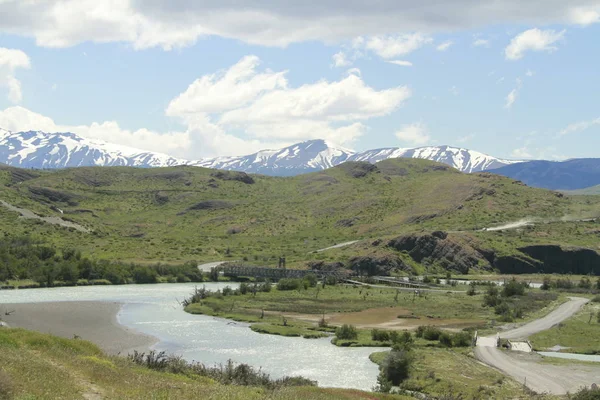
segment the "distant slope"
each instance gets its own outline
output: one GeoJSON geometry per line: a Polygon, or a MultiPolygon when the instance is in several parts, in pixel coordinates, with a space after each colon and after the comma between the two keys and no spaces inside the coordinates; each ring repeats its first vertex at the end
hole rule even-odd
{"type": "Polygon", "coordinates": [[[164,167],[184,164],[187,162],[164,154],[146,151],[108,143],[96,140],[86,139],[72,133],[21,132],[15,133],[0,129],[0,163],[23,168],[48,169],[88,166],[123,166],[146,167],[164,167]]]}
{"type": "MultiPolygon", "coordinates": [[[[88,234],[33,220],[24,220],[4,207],[0,207],[0,234],[20,235],[28,234],[62,247],[76,247],[97,257],[145,262],[179,262],[187,260],[205,261],[246,259],[257,264],[276,265],[279,256],[285,255],[290,263],[333,257],[338,250],[306,256],[310,252],[344,242],[406,233],[439,230],[475,232],[484,228],[531,217],[554,221],[564,216],[599,211],[598,205],[518,184],[507,178],[487,173],[465,174],[442,164],[419,159],[393,159],[378,163],[348,162],[324,171],[293,177],[274,177],[216,170],[188,166],[157,169],[117,167],[93,167],[61,170],[25,175],[26,170],[0,169],[0,200],[43,216],[58,216],[83,226],[93,232],[88,234]]],[[[570,227],[540,225],[524,232],[529,243],[549,243],[597,245],[597,235],[582,235],[585,223],[573,231],[570,227]]],[[[477,232],[481,237],[509,252],[514,247],[508,241],[512,234],[477,232]]],[[[522,241],[522,234],[515,231],[513,240],[522,241]]],[[[367,245],[365,253],[375,250],[367,245]]]]}
{"type": "Polygon", "coordinates": [[[600,185],[596,185],[598,186],[595,186],[583,189],[574,190],[568,191],[563,191],[566,193],[570,195],[600,195],[600,185]]]}
{"type": "Polygon", "coordinates": [[[508,160],[499,159],[476,151],[448,146],[436,146],[432,147],[425,147],[413,149],[389,148],[366,151],[355,155],[349,159],[353,161],[367,161],[373,163],[386,159],[395,158],[413,158],[424,159],[439,162],[450,166],[464,172],[470,173],[499,168],[517,162],[508,160]]]}
{"type": "Polygon", "coordinates": [[[588,188],[600,184],[600,158],[595,159],[575,159],[562,162],[542,161],[536,161],[514,164],[490,171],[491,172],[519,180],[530,186],[535,187],[545,188],[553,190],[574,190],[588,188]]]}

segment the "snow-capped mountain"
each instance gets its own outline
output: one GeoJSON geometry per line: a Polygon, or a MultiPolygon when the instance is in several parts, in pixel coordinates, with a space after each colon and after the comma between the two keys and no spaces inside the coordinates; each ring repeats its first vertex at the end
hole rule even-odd
{"type": "Polygon", "coordinates": [[[188,161],[161,154],[84,138],[72,133],[48,133],[36,131],[13,133],[0,128],[0,163],[18,167],[43,169],[88,166],[115,166],[160,167],[179,165],[190,165],[209,168],[232,170],[278,176],[290,176],[327,169],[347,161],[364,161],[373,163],[390,158],[420,158],[444,163],[464,172],[470,173],[494,169],[515,163],[515,161],[503,160],[470,150],[448,146],[426,147],[413,149],[395,148],[376,149],[359,153],[333,145],[323,140],[311,140],[280,149],[264,150],[247,156],[225,157],[188,161]]]}
{"type": "Polygon", "coordinates": [[[161,167],[185,164],[188,162],[164,154],[156,153],[108,143],[101,141],[83,138],[72,133],[48,133],[36,131],[22,132],[15,133],[0,129],[0,163],[18,167],[42,169],[88,166],[124,166],[147,167],[161,167]]]}
{"type": "Polygon", "coordinates": [[[352,161],[365,161],[373,163],[386,159],[395,158],[415,158],[431,160],[449,165],[463,172],[470,173],[499,168],[517,162],[517,161],[499,159],[476,151],[448,146],[436,146],[432,147],[424,147],[411,149],[395,148],[390,148],[371,150],[356,154],[349,159],[352,161]]]}
{"type": "Polygon", "coordinates": [[[220,157],[189,163],[193,165],[209,168],[221,169],[280,176],[288,176],[323,170],[340,164],[348,160],[355,154],[353,151],[337,147],[323,140],[311,140],[280,149],[272,150],[264,150],[247,156],[231,157],[220,157]]]}

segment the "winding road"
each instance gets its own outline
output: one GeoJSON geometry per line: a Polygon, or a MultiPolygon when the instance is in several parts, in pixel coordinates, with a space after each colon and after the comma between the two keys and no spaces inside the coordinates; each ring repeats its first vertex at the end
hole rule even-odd
{"type": "MultiPolygon", "coordinates": [[[[552,365],[540,364],[533,361],[520,360],[515,354],[511,354],[496,348],[496,337],[480,337],[477,342],[475,353],[478,359],[488,365],[499,370],[505,374],[526,385],[535,392],[562,395],[575,391],[584,386],[589,386],[593,383],[600,384],[600,366],[579,364],[567,365],[552,365]]],[[[589,300],[582,298],[572,297],[568,302],[563,304],[546,316],[515,329],[500,333],[501,338],[515,340],[519,339],[523,340],[534,334],[548,329],[572,316],[580,310],[589,300]]]]}

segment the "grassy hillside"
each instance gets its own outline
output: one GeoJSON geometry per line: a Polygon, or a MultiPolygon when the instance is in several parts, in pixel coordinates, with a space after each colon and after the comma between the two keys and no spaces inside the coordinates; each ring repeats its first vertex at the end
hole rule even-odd
{"type": "Polygon", "coordinates": [[[584,235],[598,225],[590,222],[589,227],[574,223],[560,222],[541,225],[522,233],[474,232],[478,229],[533,216],[546,221],[556,221],[565,216],[585,217],[600,214],[600,198],[564,196],[550,191],[530,188],[506,178],[489,174],[463,174],[446,166],[424,160],[398,159],[376,164],[348,163],[322,172],[287,178],[256,176],[191,167],[157,169],[113,168],[81,168],[47,172],[21,170],[10,168],[0,169],[0,199],[43,216],[54,216],[78,223],[91,231],[87,233],[32,219],[22,220],[16,212],[0,207],[0,232],[13,235],[28,234],[58,246],[77,247],[85,253],[100,257],[142,262],[231,259],[244,259],[257,264],[276,265],[279,256],[285,255],[291,264],[312,259],[335,257],[338,252],[308,255],[315,250],[348,240],[388,237],[405,233],[440,230],[461,231],[466,240],[476,240],[509,249],[522,242],[570,244],[597,247],[597,235],[584,235]]]}
{"type": "Polygon", "coordinates": [[[565,191],[566,194],[573,195],[599,195],[600,193],[600,185],[599,185],[588,188],[577,190],[569,191],[565,191]]]}
{"type": "Polygon", "coordinates": [[[145,399],[189,399],[193,398],[210,399],[301,399],[309,400],[332,399],[406,399],[402,396],[389,396],[344,389],[324,389],[316,387],[282,387],[270,388],[264,387],[228,385],[220,383],[210,378],[189,373],[170,373],[157,371],[136,364],[124,358],[106,356],[95,346],[85,341],[64,339],[19,329],[0,328],[0,399],[145,399]]]}

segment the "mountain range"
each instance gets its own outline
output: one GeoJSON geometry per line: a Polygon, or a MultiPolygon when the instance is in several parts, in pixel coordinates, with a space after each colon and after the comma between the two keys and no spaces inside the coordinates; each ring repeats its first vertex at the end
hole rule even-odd
{"type": "Polygon", "coordinates": [[[55,169],[86,166],[129,166],[146,168],[187,165],[276,176],[291,176],[328,169],[348,161],[360,161],[372,163],[392,158],[419,158],[443,163],[466,173],[489,171],[520,180],[531,186],[557,190],[577,190],[600,184],[600,159],[569,160],[564,162],[534,161],[525,162],[498,158],[468,149],[449,146],[432,146],[416,148],[384,148],[357,152],[340,147],[323,140],[310,140],[279,149],[263,150],[249,155],[193,160],[186,160],[155,152],[142,150],[81,137],[73,133],[48,133],[39,131],[13,132],[0,129],[0,163],[16,167],[40,169],[55,169]]]}
{"type": "Polygon", "coordinates": [[[39,131],[13,132],[0,129],[0,163],[22,168],[49,169],[88,166],[115,166],[160,167],[179,165],[187,165],[279,176],[290,176],[327,169],[347,161],[364,161],[372,163],[391,158],[420,158],[444,163],[464,172],[472,173],[497,168],[511,164],[516,161],[504,160],[466,149],[447,146],[437,146],[412,149],[400,148],[386,148],[357,152],[337,146],[323,140],[312,140],[296,144],[280,149],[260,151],[251,155],[194,160],[178,159],[161,153],[151,152],[91,139],[84,138],[72,133],[48,133],[39,131]]]}

